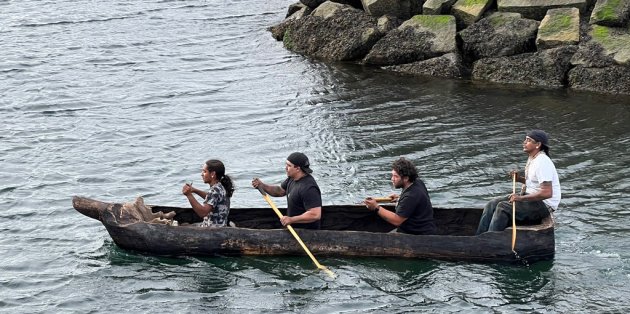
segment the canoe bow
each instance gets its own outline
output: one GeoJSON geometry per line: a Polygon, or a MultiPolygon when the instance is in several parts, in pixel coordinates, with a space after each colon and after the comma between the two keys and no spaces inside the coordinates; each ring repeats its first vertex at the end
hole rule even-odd
{"type": "Polygon", "coordinates": [[[88,217],[92,218],[96,220],[102,221],[102,213],[107,210],[109,204],[99,201],[87,198],[77,196],[73,196],[73,207],[79,212],[88,217]]]}

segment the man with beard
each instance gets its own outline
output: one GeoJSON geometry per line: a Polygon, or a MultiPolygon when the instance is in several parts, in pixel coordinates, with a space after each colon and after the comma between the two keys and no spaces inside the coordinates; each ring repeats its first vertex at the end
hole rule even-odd
{"type": "Polygon", "coordinates": [[[393,202],[397,200],[395,211],[394,213],[379,206],[376,200],[372,198],[365,198],[364,203],[368,209],[373,211],[384,220],[397,227],[397,232],[419,235],[436,234],[436,227],[433,217],[433,210],[428,191],[423,181],[419,179],[416,166],[410,161],[402,157],[393,162],[391,174],[391,178],[394,188],[402,189],[400,196],[395,194],[389,195],[393,202]]]}

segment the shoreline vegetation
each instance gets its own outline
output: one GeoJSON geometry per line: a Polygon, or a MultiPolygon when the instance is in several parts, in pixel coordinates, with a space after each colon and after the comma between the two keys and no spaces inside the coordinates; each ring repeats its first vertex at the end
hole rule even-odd
{"type": "Polygon", "coordinates": [[[268,28],[274,38],[283,42],[285,48],[298,54],[328,62],[352,62],[406,74],[523,85],[541,88],[560,88],[601,93],[630,95],[630,0],[331,0],[302,0],[289,6],[286,18],[278,24],[268,28]]]}

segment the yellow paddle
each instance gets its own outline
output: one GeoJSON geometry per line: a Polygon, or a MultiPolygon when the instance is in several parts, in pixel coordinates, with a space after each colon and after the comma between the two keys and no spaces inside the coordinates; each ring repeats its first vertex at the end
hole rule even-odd
{"type": "MultiPolygon", "coordinates": [[[[295,231],[291,225],[287,225],[286,227],[298,242],[317,267],[317,268],[326,272],[331,278],[335,278],[335,274],[326,267],[320,264],[307,247],[295,231]]],[[[263,196],[266,201],[272,208],[279,218],[282,218],[283,216],[276,206],[267,193],[263,190],[261,185],[259,184],[258,189],[263,196]]]]}
{"type": "MultiPolygon", "coordinates": [[[[516,203],[514,200],[512,203],[512,251],[516,254],[515,250],[516,234],[517,229],[516,228],[516,221],[515,217],[516,207],[516,203]]],[[[515,195],[516,191],[516,172],[514,172],[513,175],[513,195],[515,195]]]]}
{"type": "Polygon", "coordinates": [[[388,197],[380,197],[378,198],[372,198],[378,203],[391,203],[393,202],[392,198],[388,197]]]}

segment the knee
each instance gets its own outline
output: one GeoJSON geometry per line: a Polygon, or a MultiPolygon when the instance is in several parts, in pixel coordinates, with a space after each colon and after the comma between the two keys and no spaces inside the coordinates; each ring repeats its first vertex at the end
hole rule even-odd
{"type": "Polygon", "coordinates": [[[495,215],[506,214],[511,214],[512,208],[512,203],[506,201],[502,201],[497,204],[496,209],[494,212],[495,215]]]}
{"type": "Polygon", "coordinates": [[[504,210],[510,210],[511,212],[513,205],[508,201],[502,201],[497,204],[497,209],[504,210]]]}

